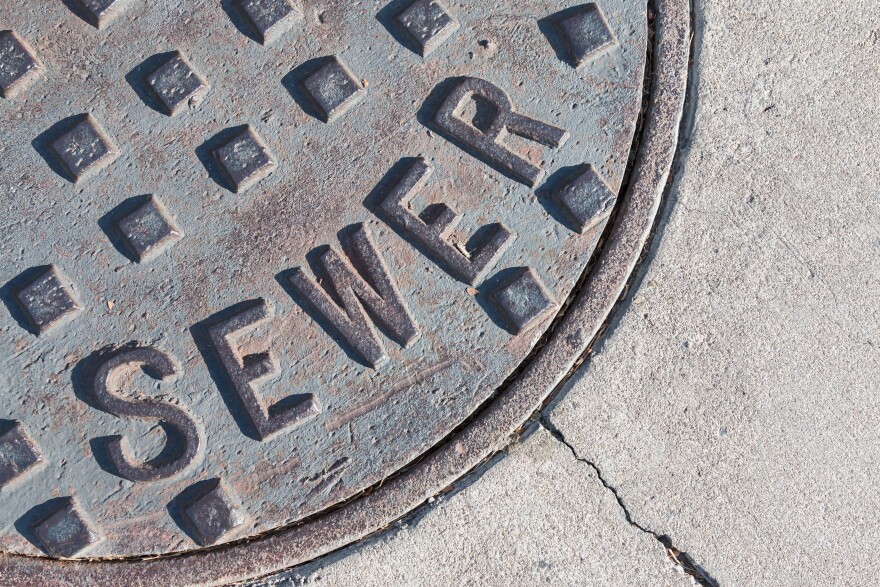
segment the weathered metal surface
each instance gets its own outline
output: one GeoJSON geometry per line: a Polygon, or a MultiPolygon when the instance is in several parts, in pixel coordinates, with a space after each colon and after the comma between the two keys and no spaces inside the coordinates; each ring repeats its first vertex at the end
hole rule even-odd
{"type": "MultiPolygon", "coordinates": [[[[637,166],[632,184],[645,193],[618,199],[642,103],[649,22],[643,3],[605,0],[598,7],[537,1],[475,6],[458,2],[337,3],[333,2],[146,2],[85,3],[116,22],[93,20],[72,2],[48,5],[36,14],[14,0],[0,8],[0,29],[15,30],[42,62],[46,78],[0,103],[0,124],[7,139],[0,154],[0,185],[8,212],[0,245],[0,281],[8,312],[0,316],[0,413],[41,463],[7,466],[16,479],[0,487],[2,568],[18,582],[32,575],[133,584],[128,568],[177,584],[216,584],[293,564],[380,526],[463,472],[506,437],[563,375],[607,314],[644,242],[670,160],[682,87],[671,74],[659,115],[656,153],[637,166]],[[619,221],[579,304],[594,305],[555,348],[569,316],[522,377],[539,376],[530,395],[501,385],[528,357],[585,270],[616,201],[619,221]],[[262,535],[266,537],[207,553],[131,564],[53,562],[14,555],[111,558],[180,553],[262,535]],[[376,485],[384,488],[337,511],[333,507],[376,485]],[[484,407],[478,419],[446,444],[437,444],[484,407]],[[494,423],[492,414],[513,400],[516,410],[494,423]],[[331,510],[313,522],[279,533],[272,531],[331,510]],[[307,538],[294,555],[278,548],[307,538]],[[436,446],[422,465],[408,466],[436,446]]],[[[662,1],[658,17],[686,30],[686,8],[662,1]]],[[[653,49],[680,73],[683,38],[653,49]]]]}

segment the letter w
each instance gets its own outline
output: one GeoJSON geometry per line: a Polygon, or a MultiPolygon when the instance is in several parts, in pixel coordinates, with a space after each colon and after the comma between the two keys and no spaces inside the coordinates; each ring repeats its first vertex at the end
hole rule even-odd
{"type": "Polygon", "coordinates": [[[401,297],[396,283],[378,252],[369,230],[360,223],[346,240],[348,260],[331,247],[318,260],[328,280],[320,285],[307,275],[303,268],[296,268],[288,278],[294,289],[312,305],[346,340],[351,347],[373,368],[380,368],[389,358],[373,324],[377,325],[393,339],[404,347],[409,346],[419,338],[419,328],[401,297]]]}

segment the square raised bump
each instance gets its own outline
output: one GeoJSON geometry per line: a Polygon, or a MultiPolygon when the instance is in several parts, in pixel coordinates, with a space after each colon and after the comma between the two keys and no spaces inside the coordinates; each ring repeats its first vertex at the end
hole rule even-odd
{"type": "Polygon", "coordinates": [[[491,298],[505,317],[516,335],[530,330],[549,316],[557,306],[547,289],[531,268],[526,268],[491,294],[491,298]]]}
{"type": "Polygon", "coordinates": [[[311,98],[321,111],[326,122],[333,122],[364,97],[365,91],[362,85],[344,63],[335,56],[330,58],[316,71],[306,78],[303,83],[311,98]]]}
{"type": "Polygon", "coordinates": [[[0,489],[10,484],[21,477],[42,462],[42,458],[31,439],[26,433],[20,423],[16,422],[5,425],[0,421],[0,489]]]}
{"type": "Polygon", "coordinates": [[[158,256],[174,243],[181,238],[182,234],[165,207],[157,197],[151,195],[142,205],[118,221],[117,226],[132,254],[138,262],[147,262],[158,256]]]}
{"type": "Polygon", "coordinates": [[[239,5],[241,10],[247,17],[258,36],[262,44],[267,45],[274,42],[303,19],[303,9],[299,0],[240,0],[239,5]]]}
{"type": "Polygon", "coordinates": [[[81,307],[75,297],[62,273],[54,266],[48,266],[26,286],[18,292],[17,299],[40,335],[71,319],[81,311],[81,307]]]}
{"type": "Polygon", "coordinates": [[[262,140],[251,127],[247,126],[244,130],[221,146],[215,149],[213,153],[215,158],[234,187],[235,193],[242,193],[272,173],[278,167],[274,156],[262,140]]]}
{"type": "Polygon", "coordinates": [[[183,513],[189,526],[196,536],[198,542],[204,546],[216,544],[232,533],[246,521],[247,517],[224,483],[219,478],[205,483],[205,487],[189,499],[187,503],[182,504],[183,513]]]}
{"type": "Polygon", "coordinates": [[[30,45],[14,31],[7,30],[0,32],[0,95],[6,98],[15,98],[24,92],[41,74],[43,67],[30,45]]]}
{"type": "Polygon", "coordinates": [[[566,16],[557,20],[556,25],[567,47],[572,64],[578,68],[589,62],[604,51],[616,45],[617,41],[606,19],[599,6],[595,3],[589,3],[565,12],[566,16]]]}
{"type": "Polygon", "coordinates": [[[438,48],[458,30],[459,24],[443,3],[438,0],[415,0],[395,18],[406,32],[419,47],[421,55],[425,57],[438,48]]]}
{"type": "Polygon", "coordinates": [[[161,66],[145,78],[147,85],[163,106],[167,114],[173,117],[178,114],[190,104],[195,104],[208,89],[209,85],[198,73],[181,52],[177,51],[161,66]]]}
{"type": "Polygon", "coordinates": [[[69,130],[54,140],[51,145],[52,150],[70,174],[75,183],[88,179],[111,164],[119,155],[118,148],[93,116],[87,114],[69,130]]]}
{"type": "Polygon", "coordinates": [[[73,498],[67,498],[58,504],[37,523],[32,527],[32,531],[39,540],[42,548],[48,555],[57,557],[70,558],[80,553],[97,542],[99,538],[73,498]]]}
{"type": "Polygon", "coordinates": [[[615,194],[603,179],[592,166],[586,166],[556,193],[555,197],[570,218],[577,224],[578,232],[582,233],[587,232],[595,227],[610,215],[617,199],[615,194]]]}
{"type": "Polygon", "coordinates": [[[119,16],[119,15],[127,6],[131,0],[73,0],[78,3],[84,17],[91,25],[100,30],[108,25],[119,16]]]}

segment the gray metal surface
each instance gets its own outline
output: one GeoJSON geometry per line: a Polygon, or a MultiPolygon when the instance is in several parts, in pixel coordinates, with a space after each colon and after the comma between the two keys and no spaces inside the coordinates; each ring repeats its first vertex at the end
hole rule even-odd
{"type": "Polygon", "coordinates": [[[92,29],[74,3],[47,3],[29,12],[17,1],[0,10],[0,26],[26,38],[47,71],[24,92],[0,103],[4,135],[0,177],[7,216],[0,245],[3,297],[9,311],[0,317],[2,408],[9,425],[26,432],[41,460],[2,489],[0,546],[8,553],[85,557],[120,557],[181,552],[263,534],[336,506],[404,468],[466,421],[527,358],[587,267],[624,177],[641,103],[648,30],[644,4],[608,0],[596,8],[537,1],[484,8],[463,3],[399,2],[351,8],[338,3],[290,4],[298,21],[272,40],[255,32],[242,6],[201,2],[140,3],[132,0],[111,25],[92,29]],[[176,59],[183,69],[181,99],[151,76],[176,59]],[[578,18],[587,32],[608,25],[594,51],[570,34],[578,18]],[[47,520],[76,529],[73,545],[52,538],[47,520]],[[425,18],[436,27],[413,31],[425,18]]]}

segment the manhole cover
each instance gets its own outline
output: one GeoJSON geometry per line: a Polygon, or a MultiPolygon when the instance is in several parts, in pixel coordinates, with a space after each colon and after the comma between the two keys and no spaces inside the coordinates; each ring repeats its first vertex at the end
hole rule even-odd
{"type": "Polygon", "coordinates": [[[443,488],[498,448],[569,373],[606,318],[643,250],[671,165],[685,85],[689,36],[687,0],[572,2],[522,0],[487,3],[431,0],[357,3],[301,0],[58,0],[34,6],[26,0],[4,0],[0,13],[0,186],[3,202],[0,280],[5,311],[0,316],[0,567],[6,584],[156,584],[222,584],[297,564],[379,529],[443,488]]]}

